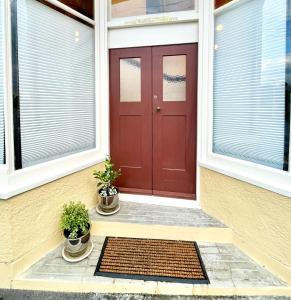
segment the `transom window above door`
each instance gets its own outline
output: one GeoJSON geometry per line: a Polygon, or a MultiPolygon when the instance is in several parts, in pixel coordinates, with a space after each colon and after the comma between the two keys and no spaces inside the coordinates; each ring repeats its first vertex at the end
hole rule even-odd
{"type": "Polygon", "coordinates": [[[195,0],[183,0],[179,1],[175,0],[109,0],[110,6],[110,15],[111,19],[126,17],[139,16],[149,15],[153,14],[174,12],[196,10],[195,0]]]}

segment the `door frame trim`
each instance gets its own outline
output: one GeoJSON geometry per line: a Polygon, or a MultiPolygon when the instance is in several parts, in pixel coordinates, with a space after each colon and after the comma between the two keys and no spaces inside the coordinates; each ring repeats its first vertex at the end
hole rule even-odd
{"type": "MultiPolygon", "coordinates": [[[[203,84],[204,78],[204,73],[208,71],[208,65],[203,53],[205,45],[208,41],[201,42],[206,39],[204,36],[208,29],[209,15],[206,9],[209,5],[205,5],[205,0],[198,0],[199,8],[198,33],[197,42],[195,39],[195,43],[198,43],[198,84],[197,107],[197,161],[196,166],[197,170],[196,177],[196,201],[191,201],[196,204],[198,208],[201,208],[201,196],[200,180],[201,176],[199,160],[203,151],[202,140],[202,135],[205,135],[206,128],[203,128],[203,120],[205,117],[201,115],[207,113],[202,110],[205,84],[203,84]]],[[[100,42],[97,53],[99,56],[98,64],[95,68],[100,67],[100,72],[96,78],[96,80],[102,80],[99,84],[101,88],[99,94],[100,99],[104,99],[104,101],[100,101],[100,109],[103,111],[101,125],[102,123],[102,136],[107,140],[103,146],[103,148],[108,154],[110,149],[109,142],[109,62],[109,49],[111,48],[109,44],[107,22],[108,17],[107,10],[107,2],[101,0],[99,10],[98,12],[96,6],[94,11],[100,15],[100,30],[96,32],[96,46],[100,42]]],[[[173,44],[169,39],[166,44],[173,44]]],[[[156,45],[148,44],[146,46],[154,46],[156,45]]]]}

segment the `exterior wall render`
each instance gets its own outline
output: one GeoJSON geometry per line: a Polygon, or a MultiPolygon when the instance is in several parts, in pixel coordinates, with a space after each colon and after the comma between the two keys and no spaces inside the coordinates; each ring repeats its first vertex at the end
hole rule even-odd
{"type": "Polygon", "coordinates": [[[0,201],[0,226],[1,230],[0,247],[0,287],[9,287],[10,281],[15,275],[22,271],[36,261],[47,252],[58,245],[62,240],[62,234],[59,228],[59,220],[63,204],[70,201],[82,201],[89,208],[96,206],[96,180],[92,174],[93,170],[102,168],[104,164],[98,164],[97,166],[91,167],[47,184],[4,201],[0,201]]]}
{"type": "Polygon", "coordinates": [[[233,242],[249,255],[260,263],[264,265],[283,279],[291,284],[291,199],[255,186],[218,173],[205,168],[201,168],[201,204],[204,211],[223,222],[233,230],[233,242]]]}

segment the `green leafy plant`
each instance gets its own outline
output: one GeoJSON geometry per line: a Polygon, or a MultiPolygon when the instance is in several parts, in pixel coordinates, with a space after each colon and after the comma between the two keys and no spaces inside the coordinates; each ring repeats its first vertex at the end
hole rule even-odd
{"type": "Polygon", "coordinates": [[[116,170],[114,169],[114,165],[110,157],[107,157],[105,161],[105,170],[103,171],[96,171],[96,169],[93,173],[94,177],[99,180],[97,186],[101,188],[99,192],[101,196],[111,196],[117,194],[117,189],[112,185],[121,174],[121,170],[116,170]]]}
{"type": "Polygon", "coordinates": [[[86,209],[85,205],[80,202],[71,202],[69,203],[64,205],[63,208],[63,212],[61,216],[60,226],[63,231],[64,229],[65,236],[71,239],[75,239],[81,236],[86,234],[88,231],[90,226],[90,222],[88,210],[86,209]]]}

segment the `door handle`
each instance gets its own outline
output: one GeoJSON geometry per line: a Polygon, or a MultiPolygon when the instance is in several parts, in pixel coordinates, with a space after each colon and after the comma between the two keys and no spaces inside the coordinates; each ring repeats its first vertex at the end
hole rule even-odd
{"type": "Polygon", "coordinates": [[[158,112],[162,111],[161,110],[161,107],[156,107],[155,111],[158,112]]]}

